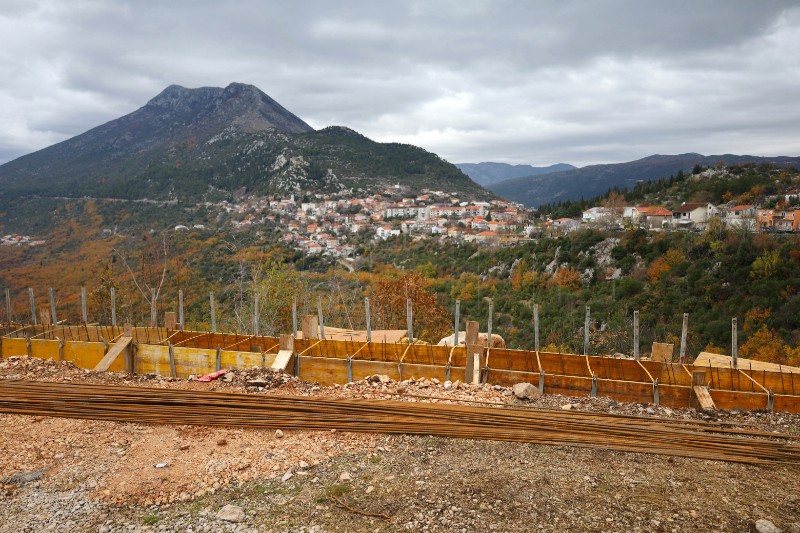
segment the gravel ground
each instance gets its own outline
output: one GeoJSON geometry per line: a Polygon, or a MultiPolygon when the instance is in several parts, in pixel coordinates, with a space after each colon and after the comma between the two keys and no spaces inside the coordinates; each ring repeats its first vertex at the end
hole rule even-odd
{"type": "MultiPolygon", "coordinates": [[[[768,520],[784,531],[800,531],[800,466],[760,467],[632,453],[462,439],[322,432],[266,431],[180,426],[159,426],[10,415],[0,415],[0,531],[495,531],[757,531],[757,520],[768,520]]],[[[506,388],[426,381],[386,382],[377,377],[345,386],[325,387],[255,368],[209,383],[110,373],[94,374],[65,363],[23,357],[0,360],[0,378],[82,382],[238,392],[466,403],[475,402],[616,413],[669,418],[700,418],[781,433],[800,434],[800,416],[757,412],[701,412],[595,399],[549,395],[521,403],[506,388]]]]}

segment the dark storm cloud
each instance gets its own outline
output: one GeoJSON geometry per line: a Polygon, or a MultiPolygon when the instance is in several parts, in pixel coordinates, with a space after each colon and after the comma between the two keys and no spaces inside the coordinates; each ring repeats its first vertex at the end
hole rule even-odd
{"type": "Polygon", "coordinates": [[[344,124],[378,140],[414,143],[454,161],[490,160],[546,164],[563,161],[579,164],[626,160],[654,153],[697,151],[706,153],[799,154],[800,140],[795,133],[800,110],[795,102],[800,86],[800,12],[791,2],[693,1],[656,2],[643,0],[522,2],[483,1],[355,2],[304,2],[4,1],[0,13],[0,57],[1,161],[44,147],[138,108],[169,84],[224,86],[235,80],[256,85],[315,127],[344,124]]]}

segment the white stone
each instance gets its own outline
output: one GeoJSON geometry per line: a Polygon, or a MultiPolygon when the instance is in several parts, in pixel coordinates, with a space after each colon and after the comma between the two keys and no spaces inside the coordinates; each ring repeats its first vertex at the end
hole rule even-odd
{"type": "Polygon", "coordinates": [[[342,472],[339,477],[339,481],[342,482],[347,482],[352,481],[352,476],[347,472],[342,472]]]}
{"type": "Polygon", "coordinates": [[[221,508],[216,515],[217,519],[229,522],[238,523],[244,521],[246,517],[244,511],[241,507],[229,504],[221,508]]]}
{"type": "Polygon", "coordinates": [[[756,530],[760,533],[782,533],[782,529],[778,528],[775,524],[768,520],[764,519],[760,519],[755,522],[755,526],[756,530]]]}
{"type": "Polygon", "coordinates": [[[541,394],[538,389],[530,383],[516,383],[512,388],[512,392],[516,398],[521,399],[532,400],[538,398],[542,395],[541,394]]]}
{"type": "Polygon", "coordinates": [[[566,404],[560,407],[562,408],[560,409],[565,410],[570,410],[573,408],[572,404],[566,404]]]}
{"type": "Polygon", "coordinates": [[[278,428],[275,432],[275,437],[278,438],[282,438],[284,435],[283,431],[279,429],[278,428]]]}

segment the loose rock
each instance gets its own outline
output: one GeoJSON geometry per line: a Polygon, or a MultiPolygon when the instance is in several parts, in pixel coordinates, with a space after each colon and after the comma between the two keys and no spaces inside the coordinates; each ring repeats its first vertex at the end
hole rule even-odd
{"type": "Polygon", "coordinates": [[[216,518],[220,520],[234,523],[238,523],[244,521],[246,517],[244,511],[241,507],[229,504],[221,508],[216,515],[216,518]]]}
{"type": "Polygon", "coordinates": [[[540,391],[530,383],[516,383],[512,388],[512,392],[515,397],[519,399],[528,400],[538,399],[541,395],[540,391]]]}
{"type": "Polygon", "coordinates": [[[764,519],[760,519],[755,522],[755,526],[756,530],[760,533],[782,533],[782,529],[778,528],[775,524],[768,520],[764,519]]]}

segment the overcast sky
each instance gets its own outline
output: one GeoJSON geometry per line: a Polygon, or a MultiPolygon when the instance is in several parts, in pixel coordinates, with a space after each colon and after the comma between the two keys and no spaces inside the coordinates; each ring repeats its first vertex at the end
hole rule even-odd
{"type": "Polygon", "coordinates": [[[168,85],[223,87],[234,81],[254,84],[315,128],[331,125],[349,126],[375,140],[405,142],[421,146],[453,162],[494,161],[543,165],[564,162],[580,165],[626,161],[657,153],[800,155],[800,6],[796,2],[735,0],[625,0],[545,1],[457,0],[403,2],[394,0],[246,1],[198,0],[64,1],[0,0],[0,163],[73,136],[139,108],[168,85]]]}

